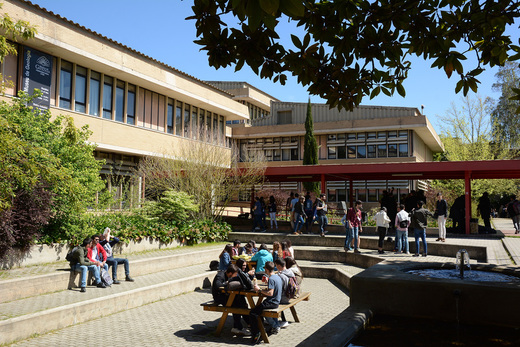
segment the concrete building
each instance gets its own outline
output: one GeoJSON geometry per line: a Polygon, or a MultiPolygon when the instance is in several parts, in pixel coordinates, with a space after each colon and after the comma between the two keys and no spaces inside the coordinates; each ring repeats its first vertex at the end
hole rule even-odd
{"type": "MultiPolygon", "coordinates": [[[[231,156],[230,145],[235,144],[243,154],[249,151],[262,151],[267,161],[266,166],[287,165],[298,165],[302,164],[304,127],[307,104],[283,102],[245,82],[204,81],[187,74],[27,1],[19,0],[4,0],[2,10],[15,20],[24,20],[37,27],[36,38],[17,44],[18,56],[7,56],[0,68],[5,80],[13,82],[6,91],[4,99],[12,98],[21,90],[32,93],[34,87],[41,89],[44,95],[35,102],[35,106],[50,110],[53,115],[64,114],[72,116],[77,127],[88,125],[93,132],[90,140],[97,145],[96,157],[107,161],[101,174],[107,177],[114,173],[119,177],[130,177],[140,158],[167,153],[176,158],[175,150],[182,143],[199,141],[222,148],[224,155],[231,156]]],[[[427,118],[414,108],[361,106],[351,112],[330,109],[326,104],[312,105],[316,136],[320,150],[320,164],[431,161],[433,153],[442,151],[442,144],[427,118]]],[[[377,201],[383,189],[394,187],[402,194],[423,184],[419,181],[398,180],[381,182],[355,181],[356,198],[366,201],[377,201]]],[[[327,182],[329,201],[346,200],[347,193],[344,181],[327,182]]],[[[280,184],[269,182],[268,187],[290,190],[301,189],[296,182],[280,184]]],[[[143,194],[143,182],[134,186],[143,194]]],[[[115,189],[122,189],[122,180],[115,189]]]]}

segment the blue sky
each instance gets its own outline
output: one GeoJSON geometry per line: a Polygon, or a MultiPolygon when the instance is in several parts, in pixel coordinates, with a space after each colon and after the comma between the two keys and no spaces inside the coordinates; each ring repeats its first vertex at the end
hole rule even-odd
{"type": "MultiPolygon", "coordinates": [[[[241,71],[234,73],[234,67],[217,70],[209,66],[205,52],[199,51],[200,47],[193,42],[196,38],[195,22],[185,20],[191,13],[192,0],[154,0],[146,2],[139,0],[91,0],[87,1],[61,0],[33,0],[32,2],[79,24],[141,52],[202,80],[245,81],[283,101],[296,102],[306,102],[309,97],[307,90],[296,83],[296,78],[290,76],[285,86],[257,77],[247,65],[241,71]]],[[[371,100],[367,97],[363,99],[362,105],[398,106],[419,108],[424,104],[424,112],[439,133],[437,116],[444,116],[452,102],[459,105],[462,94],[454,94],[456,79],[448,79],[442,70],[430,68],[431,62],[413,58],[408,79],[403,83],[407,93],[405,98],[396,95],[392,97],[380,96],[371,100]]],[[[499,94],[493,92],[491,87],[495,80],[494,76],[498,68],[488,69],[478,77],[481,82],[478,92],[480,96],[497,98],[499,94]]],[[[297,29],[286,23],[280,23],[280,37],[289,39],[291,33],[297,34],[297,29]]],[[[324,102],[318,96],[311,96],[311,102],[324,102]]],[[[514,42],[518,42],[518,30],[509,30],[515,34],[514,42]]]]}

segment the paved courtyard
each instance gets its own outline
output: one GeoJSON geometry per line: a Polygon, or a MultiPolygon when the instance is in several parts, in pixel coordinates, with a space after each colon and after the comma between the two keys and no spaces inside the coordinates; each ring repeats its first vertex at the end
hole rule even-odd
{"type": "MultiPolygon", "coordinates": [[[[157,302],[63,329],[17,343],[12,346],[98,346],[102,344],[114,346],[222,346],[227,345],[240,346],[252,344],[249,337],[235,337],[231,335],[232,319],[230,315],[220,338],[211,335],[217,326],[221,313],[204,311],[199,304],[212,298],[209,290],[201,290],[157,302]]],[[[349,299],[344,289],[329,280],[306,278],[303,283],[303,290],[312,292],[310,301],[299,303],[296,307],[301,323],[292,323],[278,334],[270,337],[270,344],[274,346],[319,346],[321,341],[327,343],[320,331],[329,322],[349,307],[349,299]]],[[[293,322],[292,316],[289,312],[286,316],[289,322],[293,322]]]]}

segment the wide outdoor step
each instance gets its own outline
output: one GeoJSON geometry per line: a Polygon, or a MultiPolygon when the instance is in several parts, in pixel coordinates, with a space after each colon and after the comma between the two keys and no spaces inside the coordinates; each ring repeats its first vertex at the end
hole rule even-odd
{"type": "Polygon", "coordinates": [[[87,287],[87,293],[81,293],[77,290],[65,290],[53,293],[36,296],[0,304],[0,344],[7,343],[20,339],[26,338],[36,333],[46,332],[139,306],[210,285],[216,272],[208,270],[208,266],[205,262],[201,264],[180,267],[175,269],[134,276],[135,282],[122,282],[122,284],[103,289],[92,287],[87,287]]]}
{"type": "MultiPolygon", "coordinates": [[[[307,234],[299,235],[272,233],[231,232],[228,237],[229,243],[237,239],[242,241],[243,245],[253,238],[258,245],[262,243],[271,244],[275,241],[289,240],[293,246],[311,246],[325,248],[344,247],[345,243],[345,236],[329,235],[322,237],[318,235],[311,235],[307,234]]],[[[485,246],[471,245],[467,245],[463,239],[459,240],[453,239],[443,243],[437,242],[433,242],[436,238],[430,237],[427,238],[428,246],[428,254],[432,255],[448,257],[454,257],[461,247],[465,248],[471,259],[477,260],[483,262],[488,262],[487,249],[485,246]]],[[[378,237],[374,236],[361,235],[361,249],[367,249],[376,250],[378,246],[378,237]]],[[[392,242],[385,241],[383,250],[392,251],[394,248],[394,239],[392,236],[392,242]]],[[[415,242],[409,235],[409,242],[410,252],[415,253],[415,242]]]]}
{"type": "MultiPolygon", "coordinates": [[[[70,287],[76,287],[79,282],[80,273],[74,272],[71,277],[69,264],[65,262],[61,262],[60,268],[54,268],[54,272],[41,275],[4,280],[0,281],[0,303],[1,303],[42,294],[64,290],[70,287]]],[[[209,262],[218,258],[221,246],[193,250],[190,252],[180,252],[169,255],[150,256],[146,254],[132,255],[128,257],[130,264],[131,276],[137,276],[173,269],[200,263],[207,263],[206,267],[209,268],[209,262]]],[[[123,265],[119,265],[118,270],[118,276],[120,279],[124,278],[124,269],[123,265]]],[[[111,268],[109,272],[111,275],[111,268]]]]}

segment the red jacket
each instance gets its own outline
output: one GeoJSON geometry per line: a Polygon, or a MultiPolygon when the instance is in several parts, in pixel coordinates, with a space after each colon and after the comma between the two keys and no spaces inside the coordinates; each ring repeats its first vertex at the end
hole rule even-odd
{"type": "MultiPolygon", "coordinates": [[[[96,245],[98,252],[98,256],[100,253],[103,257],[103,262],[105,262],[107,258],[107,255],[105,250],[99,243],[96,245]]],[[[95,259],[96,260],[92,259],[92,248],[88,248],[88,251],[87,256],[89,260],[93,262],[97,262],[99,260],[95,259]]]]}

